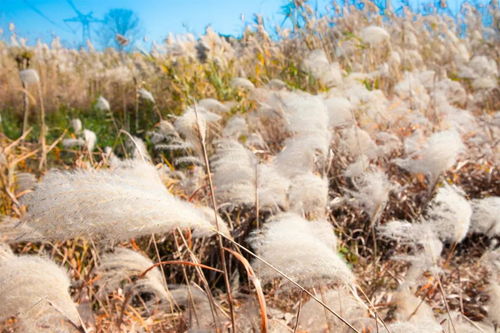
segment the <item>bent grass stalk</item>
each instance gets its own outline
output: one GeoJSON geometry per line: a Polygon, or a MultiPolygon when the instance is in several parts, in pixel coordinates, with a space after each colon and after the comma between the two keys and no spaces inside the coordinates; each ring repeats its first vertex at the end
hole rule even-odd
{"type": "Polygon", "coordinates": [[[299,303],[296,315],[296,319],[294,325],[293,332],[295,333],[297,330],[299,324],[300,316],[302,305],[302,300],[303,292],[301,291],[299,298],[299,303]]]}
{"type": "Polygon", "coordinates": [[[228,252],[232,254],[235,258],[239,260],[244,267],[247,273],[247,275],[253,284],[255,288],[256,292],[260,310],[261,322],[261,333],[267,333],[268,329],[267,315],[266,304],[264,294],[261,286],[260,281],[255,274],[250,264],[247,259],[243,257],[240,253],[227,248],[223,248],[228,252]]]}
{"type": "MultiPolygon", "coordinates": [[[[211,311],[215,322],[217,327],[220,327],[219,317],[216,311],[216,309],[218,306],[214,298],[212,293],[208,282],[203,272],[199,267],[195,267],[196,270],[200,278],[204,285],[205,290],[208,298],[211,311]]],[[[193,262],[198,263],[198,259],[192,251],[189,246],[187,241],[182,232],[178,227],[177,231],[193,262]]],[[[180,247],[177,243],[177,238],[175,238],[177,247],[178,248],[180,247]]],[[[220,311],[225,315],[228,315],[224,311],[220,311]]]]}
{"type": "Polygon", "coordinates": [[[211,172],[208,157],[206,146],[205,138],[205,134],[201,132],[201,129],[199,125],[199,118],[196,103],[194,105],[194,109],[196,120],[196,124],[202,149],[203,156],[205,164],[206,172],[208,179],[211,197],[212,207],[213,205],[215,223],[217,231],[217,239],[221,261],[224,273],[224,279],[227,291],[227,296],[228,300],[231,319],[231,323],[234,333],[236,328],[235,322],[235,318],[233,306],[233,301],[231,288],[231,284],[229,280],[229,273],[226,262],[224,248],[220,231],[217,210],[217,206],[215,198],[215,192],[212,180],[211,172]]]}
{"type": "Polygon", "coordinates": [[[22,135],[24,136],[25,133],[27,133],[29,124],[28,125],[29,117],[29,99],[27,91],[27,86],[24,81],[22,81],[23,99],[23,114],[24,112],[23,119],[23,124],[22,135]]]}
{"type": "Polygon", "coordinates": [[[270,263],[247,248],[218,231],[217,234],[224,238],[232,244],[257,259],[270,268],[276,272],[295,286],[303,292],[308,295],[336,317],[352,330],[353,332],[362,333],[340,315],[312,293],[305,288],[287,275],[276,267],[270,263]]]}
{"type": "Polygon", "coordinates": [[[46,147],[46,134],[45,113],[45,109],[44,105],[42,87],[40,82],[37,82],[38,93],[39,97],[40,109],[40,137],[39,141],[42,149],[42,153],[39,165],[39,169],[42,170],[43,167],[46,167],[47,163],[47,152],[48,154],[46,147]]]}
{"type": "MultiPolygon", "coordinates": [[[[194,300],[192,292],[191,287],[185,266],[181,266],[183,276],[184,280],[186,283],[189,300],[190,303],[192,307],[191,309],[193,313],[196,321],[199,325],[199,319],[198,314],[195,307],[194,300]]],[[[214,311],[215,306],[212,302],[211,298],[209,297],[208,296],[211,314],[215,324],[218,328],[218,321],[216,316],[216,314],[214,311]]],[[[182,256],[179,241],[178,241],[176,233],[174,231],[174,239],[176,247],[176,251],[180,259],[182,256]]],[[[191,315],[190,313],[189,319],[192,320],[191,315]]],[[[198,274],[198,269],[197,272],[198,274]]]]}

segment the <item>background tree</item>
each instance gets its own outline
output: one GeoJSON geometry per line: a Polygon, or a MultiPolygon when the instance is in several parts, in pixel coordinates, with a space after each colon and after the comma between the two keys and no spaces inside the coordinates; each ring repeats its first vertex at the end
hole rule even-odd
{"type": "Polygon", "coordinates": [[[137,14],[133,11],[129,9],[120,8],[116,8],[108,11],[104,17],[103,24],[97,32],[99,38],[100,44],[103,48],[113,47],[119,50],[130,50],[139,41],[142,36],[143,32],[140,20],[137,14]]]}
{"type": "Polygon", "coordinates": [[[303,27],[306,22],[306,16],[304,4],[308,1],[306,0],[287,0],[281,7],[281,14],[285,17],[281,24],[282,27],[288,20],[290,22],[294,31],[303,27]]]}

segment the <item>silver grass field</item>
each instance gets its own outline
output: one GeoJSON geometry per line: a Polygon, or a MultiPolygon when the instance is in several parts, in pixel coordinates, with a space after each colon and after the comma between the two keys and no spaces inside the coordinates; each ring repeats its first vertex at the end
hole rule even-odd
{"type": "Polygon", "coordinates": [[[388,10],[383,17],[371,1],[362,10],[343,6],[343,15],[317,15],[307,2],[300,4],[303,25],[292,30],[279,28],[272,37],[261,19],[248,26],[241,38],[226,38],[209,29],[198,39],[191,35],[170,36],[147,52],[107,50],[64,48],[59,40],[30,46],[11,29],[8,41],[0,43],[0,332],[405,332],[500,332],[500,10],[494,3],[481,12],[466,3],[456,19],[437,14],[421,15],[405,9],[397,15],[388,10]],[[491,23],[482,24],[486,14],[491,23]]]}

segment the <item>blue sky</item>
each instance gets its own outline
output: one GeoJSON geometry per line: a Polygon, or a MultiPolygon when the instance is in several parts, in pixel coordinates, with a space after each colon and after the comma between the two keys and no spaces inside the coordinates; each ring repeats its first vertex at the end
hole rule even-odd
{"type": "MultiPolygon", "coordinates": [[[[160,41],[170,33],[178,34],[187,32],[191,32],[197,35],[202,33],[207,25],[211,25],[218,33],[233,35],[240,35],[243,30],[245,23],[251,22],[255,13],[261,14],[271,26],[279,24],[284,18],[280,13],[280,6],[284,4],[287,0],[73,0],[77,8],[84,13],[93,12],[94,17],[101,19],[110,8],[123,8],[130,9],[136,12],[141,20],[144,34],[150,40],[160,41]]],[[[16,26],[17,35],[27,38],[32,43],[38,39],[48,41],[54,36],[59,36],[67,46],[78,46],[81,42],[81,26],[77,23],[65,23],[64,19],[75,17],[75,13],[71,7],[68,0],[0,0],[0,27],[5,31],[3,38],[8,37],[8,23],[13,22],[16,26]]],[[[435,0],[392,0],[394,8],[398,7],[402,1],[407,1],[414,7],[420,3],[437,1],[435,0]]],[[[317,4],[317,8],[324,9],[331,0],[310,0],[310,4],[317,4]]],[[[456,13],[462,0],[447,0],[450,9],[456,13]]],[[[490,0],[472,0],[476,2],[487,2],[490,0]]],[[[99,24],[94,24],[94,29],[98,28],[99,24]]]]}
{"type": "MultiPolygon", "coordinates": [[[[207,25],[211,25],[217,32],[235,35],[241,34],[244,25],[242,19],[247,22],[252,21],[254,13],[258,13],[277,24],[282,18],[279,12],[284,0],[119,0],[73,0],[77,8],[84,13],[93,11],[94,17],[101,18],[110,8],[125,8],[134,10],[140,17],[145,35],[152,40],[160,40],[170,33],[184,33],[188,31],[197,34],[202,33],[207,25]]],[[[78,43],[81,38],[81,27],[76,23],[64,23],[64,19],[74,17],[75,14],[66,0],[0,0],[0,27],[7,31],[8,23],[13,22],[16,26],[17,34],[33,41],[39,38],[46,40],[55,35],[59,36],[64,40],[78,43]],[[46,16],[50,21],[43,17],[40,13],[46,16]]],[[[326,3],[326,0],[319,0],[319,2],[326,3]]]]}

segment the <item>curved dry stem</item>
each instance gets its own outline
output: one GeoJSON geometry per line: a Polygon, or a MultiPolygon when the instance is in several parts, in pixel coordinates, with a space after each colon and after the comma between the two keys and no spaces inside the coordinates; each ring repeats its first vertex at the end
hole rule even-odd
{"type": "Polygon", "coordinates": [[[360,333],[356,328],[352,326],[349,322],[332,309],[326,304],[305,288],[276,267],[250,250],[218,231],[217,234],[224,238],[230,242],[234,245],[246,252],[257,259],[270,268],[275,271],[284,278],[290,282],[295,286],[308,295],[322,306],[329,312],[331,313],[352,330],[353,332],[360,333]]]}
{"type": "Polygon", "coordinates": [[[217,231],[217,240],[220,254],[221,262],[223,268],[224,274],[224,279],[227,291],[227,296],[231,319],[231,323],[234,333],[235,331],[235,318],[234,314],[232,292],[231,288],[231,284],[229,280],[229,272],[227,267],[222,239],[220,235],[220,231],[217,210],[217,206],[215,198],[215,193],[211,175],[211,173],[207,151],[206,147],[205,136],[201,132],[196,104],[194,104],[194,110],[196,119],[196,123],[197,127],[203,155],[205,164],[206,172],[208,179],[211,197],[212,204],[213,206],[215,223],[217,231]]]}
{"type": "Polygon", "coordinates": [[[227,248],[223,249],[227,251],[232,254],[235,258],[241,262],[245,269],[249,278],[253,284],[255,288],[259,305],[260,310],[261,322],[261,332],[264,333],[268,332],[267,312],[265,299],[263,291],[261,286],[260,281],[255,274],[250,264],[247,259],[243,257],[240,253],[227,248]]]}

